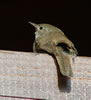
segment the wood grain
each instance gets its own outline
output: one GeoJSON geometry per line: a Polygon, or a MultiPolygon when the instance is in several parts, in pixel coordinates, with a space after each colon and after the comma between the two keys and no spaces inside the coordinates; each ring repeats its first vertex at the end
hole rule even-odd
{"type": "Polygon", "coordinates": [[[73,71],[74,75],[72,78],[63,77],[60,73],[58,67],[55,63],[53,58],[50,56],[46,54],[32,53],[21,52],[7,51],[0,51],[0,100],[21,100],[19,99],[26,100],[32,100],[31,98],[47,99],[54,100],[91,100],[91,59],[90,57],[77,57],[74,64],[72,66],[73,71]],[[6,98],[8,99],[5,99],[6,98]]]}

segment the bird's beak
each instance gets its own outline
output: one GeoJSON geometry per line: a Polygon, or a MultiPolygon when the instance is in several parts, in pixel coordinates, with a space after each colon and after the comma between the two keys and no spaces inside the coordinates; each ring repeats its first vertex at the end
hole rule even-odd
{"type": "Polygon", "coordinates": [[[36,28],[38,27],[38,24],[37,24],[31,22],[27,22],[32,25],[36,28]]]}

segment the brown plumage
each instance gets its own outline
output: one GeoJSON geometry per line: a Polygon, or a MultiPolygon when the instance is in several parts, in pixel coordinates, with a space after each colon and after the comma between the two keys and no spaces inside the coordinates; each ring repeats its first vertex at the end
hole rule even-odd
{"type": "Polygon", "coordinates": [[[71,59],[72,59],[77,55],[77,51],[75,47],[74,46],[74,45],[64,34],[60,29],[52,25],[48,24],[37,24],[30,22],[28,23],[32,24],[36,29],[35,36],[35,40],[33,46],[33,51],[35,52],[39,52],[44,51],[48,53],[53,55],[56,59],[59,66],[60,72],[63,74],[61,75],[67,76],[69,77],[73,75],[71,65],[71,59]]]}

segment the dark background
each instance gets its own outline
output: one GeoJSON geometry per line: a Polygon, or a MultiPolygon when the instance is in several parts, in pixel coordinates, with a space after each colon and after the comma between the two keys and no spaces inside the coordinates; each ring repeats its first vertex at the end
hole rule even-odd
{"type": "Polygon", "coordinates": [[[7,1],[2,0],[2,1],[0,0],[0,49],[7,50],[23,51],[30,52],[32,51],[32,44],[34,40],[34,29],[30,24],[29,26],[28,21],[31,21],[37,23],[47,23],[52,24],[58,27],[63,30],[66,35],[75,45],[79,53],[79,56],[91,56],[91,40],[90,33],[91,35],[90,24],[90,18],[91,20],[90,12],[91,14],[90,5],[88,1],[89,0],[80,1],[82,0],[55,0],[49,1],[51,0],[40,0],[42,1],[36,0],[14,0],[10,1],[6,0],[7,1]]]}

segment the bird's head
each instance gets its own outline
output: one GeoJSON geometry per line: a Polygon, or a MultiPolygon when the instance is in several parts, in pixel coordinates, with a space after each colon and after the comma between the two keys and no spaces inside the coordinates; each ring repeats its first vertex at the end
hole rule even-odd
{"type": "Polygon", "coordinates": [[[52,32],[56,32],[54,31],[58,32],[61,31],[62,32],[60,29],[52,25],[48,24],[37,24],[30,22],[29,23],[34,26],[36,30],[35,34],[36,38],[40,37],[46,34],[51,35],[48,33],[52,32]]]}

